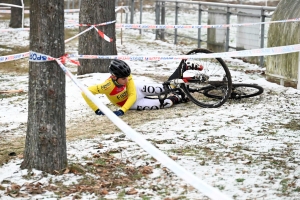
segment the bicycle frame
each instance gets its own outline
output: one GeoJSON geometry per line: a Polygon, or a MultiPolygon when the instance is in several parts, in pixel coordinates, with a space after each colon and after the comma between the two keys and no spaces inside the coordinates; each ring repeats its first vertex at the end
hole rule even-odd
{"type": "MultiPolygon", "coordinates": [[[[230,72],[227,66],[224,61],[220,58],[203,58],[199,57],[199,58],[186,59],[182,59],[179,65],[167,81],[163,83],[163,87],[164,91],[158,95],[158,97],[162,104],[169,94],[174,93],[179,93],[179,95],[183,95],[184,99],[188,98],[192,102],[201,107],[208,108],[215,108],[220,106],[224,104],[227,100],[231,92],[231,77],[230,72]],[[218,95],[222,95],[222,99],[217,99],[209,98],[204,95],[205,89],[213,86],[218,93],[218,95]]],[[[187,53],[187,55],[199,55],[209,53],[213,53],[206,49],[195,49],[187,53]]]]}

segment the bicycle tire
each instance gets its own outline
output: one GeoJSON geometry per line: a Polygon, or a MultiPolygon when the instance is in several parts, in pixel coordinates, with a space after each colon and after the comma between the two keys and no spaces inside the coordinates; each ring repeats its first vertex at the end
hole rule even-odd
{"type": "MultiPolygon", "coordinates": [[[[237,83],[233,83],[232,86],[232,91],[230,96],[229,99],[237,99],[248,98],[252,97],[257,96],[263,93],[264,89],[260,86],[255,84],[237,83]]],[[[205,92],[204,90],[204,95],[211,98],[221,98],[221,96],[215,95],[213,92],[214,87],[209,87],[211,88],[206,88],[205,92]]]]}
{"type": "MultiPolygon", "coordinates": [[[[200,63],[203,67],[202,71],[195,72],[199,74],[198,75],[207,77],[208,81],[199,81],[200,78],[195,80],[189,80],[185,83],[181,83],[181,87],[191,101],[197,105],[204,108],[214,108],[222,106],[226,102],[229,97],[231,93],[232,81],[230,72],[225,62],[220,58],[194,58],[189,61],[195,62],[195,60],[200,63]],[[214,98],[209,98],[203,94],[205,90],[211,86],[214,87],[215,91],[218,91],[218,95],[222,97],[218,99],[214,98]],[[213,86],[209,83],[212,78],[214,82],[215,81],[220,82],[219,86],[213,86]]],[[[205,54],[214,53],[207,49],[203,49],[195,49],[187,53],[187,55],[205,54]]],[[[181,68],[183,65],[188,59],[183,59],[180,64],[181,68]]],[[[183,74],[181,74],[181,78],[185,79],[183,74]]],[[[195,70],[186,70],[189,71],[197,71],[195,70]]]]}

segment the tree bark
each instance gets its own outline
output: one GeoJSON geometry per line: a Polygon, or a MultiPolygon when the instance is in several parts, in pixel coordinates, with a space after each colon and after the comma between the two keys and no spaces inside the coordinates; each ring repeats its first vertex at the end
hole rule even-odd
{"type": "MultiPolygon", "coordinates": [[[[79,54],[84,55],[117,55],[115,36],[115,23],[107,25],[101,26],[97,26],[98,30],[102,31],[102,32],[113,40],[112,42],[108,42],[99,36],[96,30],[93,29],[83,34],[79,37],[79,54]]],[[[79,22],[82,24],[90,24],[92,25],[112,21],[116,19],[115,12],[115,1],[99,0],[86,0],[81,2],[80,12],[79,17],[79,22]]],[[[107,73],[110,60],[96,59],[80,59],[80,67],[78,67],[78,75],[100,72],[101,73],[107,73]]],[[[80,26],[79,31],[81,32],[89,28],[85,26],[80,26]]]]}
{"type": "MultiPolygon", "coordinates": [[[[296,53],[280,54],[266,57],[266,77],[268,81],[274,82],[282,84],[287,87],[292,87],[296,88],[300,80],[300,78],[298,75],[298,70],[300,66],[300,57],[299,52],[296,53]],[[277,78],[281,76],[283,78],[277,78]]],[[[275,23],[270,25],[268,32],[268,47],[277,47],[298,44],[300,44],[300,26],[299,22],[291,22],[287,23],[275,23]]],[[[287,0],[281,0],[273,14],[271,20],[276,21],[284,19],[294,19],[299,17],[300,9],[300,0],[295,0],[291,1],[287,0]]]]}
{"type": "MultiPolygon", "coordinates": [[[[21,28],[22,26],[22,16],[23,18],[22,8],[12,7],[11,8],[11,17],[9,27],[14,28],[21,28]]],[[[21,5],[21,0],[12,0],[11,3],[12,4],[21,6],[22,4],[21,5]]]]}
{"type": "MultiPolygon", "coordinates": [[[[55,60],[49,62],[30,62],[29,64],[28,121],[24,157],[21,168],[33,169],[32,168],[52,173],[56,170],[60,170],[66,168],[67,164],[66,143],[65,118],[65,75],[55,60]]],[[[48,55],[57,58],[63,55],[65,51],[64,38],[64,2],[60,0],[31,0],[30,5],[30,47],[31,51],[48,55]]]]}

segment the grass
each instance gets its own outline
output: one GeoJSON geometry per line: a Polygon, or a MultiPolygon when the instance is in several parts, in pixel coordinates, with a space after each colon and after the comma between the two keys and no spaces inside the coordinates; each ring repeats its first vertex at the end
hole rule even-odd
{"type": "MultiPolygon", "coordinates": [[[[98,196],[102,196],[106,195],[110,191],[120,191],[118,197],[122,198],[127,192],[122,188],[130,186],[135,187],[134,185],[135,181],[140,180],[147,175],[143,172],[143,166],[139,167],[132,167],[130,162],[117,159],[109,154],[105,153],[101,153],[99,154],[94,154],[93,156],[94,158],[89,161],[87,165],[83,165],[79,163],[75,163],[69,164],[68,168],[60,172],[62,174],[66,172],[80,176],[75,182],[68,186],[65,185],[63,180],[57,181],[52,181],[51,186],[46,184],[39,186],[44,190],[53,191],[57,195],[62,197],[74,193],[79,196],[82,193],[93,193],[98,196]],[[103,161],[105,160],[106,165],[99,164],[99,160],[103,161]]],[[[19,197],[23,195],[24,187],[21,192],[19,187],[16,191],[8,190],[8,195],[15,193],[17,193],[19,197]]],[[[31,172],[24,175],[27,179],[35,177],[31,172]]],[[[30,191],[31,187],[26,187],[25,190],[30,191]]],[[[45,173],[44,176],[48,176],[45,173]]]]}
{"type": "Polygon", "coordinates": [[[280,185],[282,186],[281,190],[283,194],[287,193],[288,187],[290,186],[289,181],[290,183],[290,179],[288,178],[286,178],[280,181],[280,185]]]}
{"type": "MultiPolygon", "coordinates": [[[[14,74],[21,75],[27,73],[28,73],[28,58],[23,58],[25,59],[13,60],[15,61],[4,62],[0,63],[0,72],[3,73],[14,74]]],[[[27,52],[29,51],[29,47],[28,46],[26,47],[21,47],[13,48],[12,50],[8,51],[3,50],[3,55],[10,55],[27,52]]],[[[7,47],[2,45],[2,48],[6,49],[10,49],[10,47],[7,47]]]]}
{"type": "Polygon", "coordinates": [[[25,95],[27,93],[21,92],[17,93],[0,93],[0,100],[1,100],[5,98],[11,98],[12,97],[25,95]]]}
{"type": "Polygon", "coordinates": [[[4,20],[9,21],[11,17],[11,15],[9,14],[1,14],[1,20],[4,20]]]}
{"type": "MultiPolygon", "coordinates": [[[[79,29],[77,28],[67,28],[69,29],[65,29],[64,34],[65,40],[70,38],[78,34],[79,33],[79,29]]],[[[77,39],[79,38],[75,39],[73,40],[79,40],[77,39]]]]}
{"type": "Polygon", "coordinates": [[[243,178],[239,178],[235,180],[237,181],[235,182],[242,183],[246,180],[243,178]]]}
{"type": "Polygon", "coordinates": [[[285,124],[282,124],[284,128],[289,129],[295,131],[296,131],[300,130],[300,124],[299,119],[292,119],[289,123],[285,124]]]}
{"type": "Polygon", "coordinates": [[[118,199],[123,199],[124,198],[126,194],[125,190],[121,190],[118,194],[118,199]]]}
{"type": "MultiPolygon", "coordinates": [[[[66,134],[68,142],[76,140],[85,139],[91,139],[103,135],[115,133],[120,131],[108,118],[104,117],[101,118],[101,122],[106,126],[94,126],[99,123],[99,116],[93,115],[88,114],[88,116],[82,115],[82,117],[74,120],[66,124],[66,134]]],[[[167,109],[165,110],[159,110],[147,113],[147,115],[144,113],[148,111],[132,111],[127,113],[122,119],[133,127],[138,127],[146,121],[154,121],[160,119],[164,116],[166,118],[176,118],[176,115],[170,114],[173,112],[172,109],[167,109]]],[[[12,157],[7,154],[14,152],[21,157],[24,150],[25,144],[25,137],[21,137],[13,142],[12,142],[7,139],[0,140],[0,166],[9,161],[12,157]]],[[[25,133],[26,131],[26,124],[19,130],[25,133]]],[[[180,110],[176,111],[180,113],[180,110]]]]}
{"type": "Polygon", "coordinates": [[[23,154],[25,143],[25,138],[23,137],[14,137],[14,139],[15,140],[11,141],[6,138],[1,138],[0,136],[0,166],[1,166],[5,163],[6,163],[11,159],[15,157],[16,156],[9,156],[16,154],[17,156],[21,158],[23,154]],[[12,154],[13,152],[14,154],[12,154]]]}

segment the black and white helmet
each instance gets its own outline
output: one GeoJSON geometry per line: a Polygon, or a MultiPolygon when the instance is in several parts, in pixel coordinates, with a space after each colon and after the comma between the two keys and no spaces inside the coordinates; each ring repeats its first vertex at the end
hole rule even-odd
{"type": "Polygon", "coordinates": [[[111,73],[111,74],[116,76],[118,78],[123,78],[127,77],[131,74],[131,70],[129,66],[124,61],[116,59],[115,59],[111,61],[109,68],[109,73],[111,73]]]}

